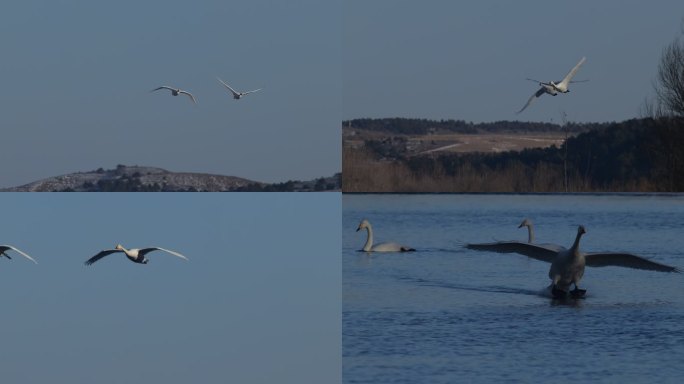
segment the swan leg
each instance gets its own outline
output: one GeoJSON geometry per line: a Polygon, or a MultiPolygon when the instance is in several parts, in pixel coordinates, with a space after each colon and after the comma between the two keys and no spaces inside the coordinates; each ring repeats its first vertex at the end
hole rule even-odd
{"type": "Polygon", "coordinates": [[[559,288],[558,287],[558,283],[560,280],[561,275],[555,275],[553,278],[551,286],[551,292],[554,299],[563,299],[565,298],[567,293],[566,291],[559,288]]]}

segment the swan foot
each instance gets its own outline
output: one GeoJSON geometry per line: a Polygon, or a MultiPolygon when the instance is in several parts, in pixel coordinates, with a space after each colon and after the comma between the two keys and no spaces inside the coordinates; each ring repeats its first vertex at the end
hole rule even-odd
{"type": "Polygon", "coordinates": [[[580,298],[584,298],[586,291],[585,289],[580,289],[576,287],[574,290],[570,291],[570,293],[571,297],[576,299],[580,298]]]}
{"type": "Polygon", "coordinates": [[[565,299],[567,295],[567,292],[554,286],[553,285],[551,293],[554,299],[565,299]]]}

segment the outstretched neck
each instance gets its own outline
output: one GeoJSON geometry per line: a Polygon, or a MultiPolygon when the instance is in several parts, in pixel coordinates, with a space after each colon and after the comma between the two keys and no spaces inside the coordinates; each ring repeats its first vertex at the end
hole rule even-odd
{"type": "Polygon", "coordinates": [[[580,231],[578,231],[576,238],[571,248],[571,252],[574,254],[578,254],[579,248],[579,244],[581,237],[582,236],[584,232],[580,231]]]}
{"type": "Polygon", "coordinates": [[[534,241],[534,232],[533,227],[532,225],[528,225],[528,243],[532,244],[534,241]]]}
{"type": "Polygon", "coordinates": [[[371,251],[371,250],[373,242],[373,234],[372,229],[369,224],[369,226],[366,227],[367,233],[367,239],[365,244],[362,250],[368,252],[371,251]]]}

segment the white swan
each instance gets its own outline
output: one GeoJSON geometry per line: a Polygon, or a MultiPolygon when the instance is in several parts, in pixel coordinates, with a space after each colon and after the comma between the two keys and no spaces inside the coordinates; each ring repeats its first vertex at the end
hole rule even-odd
{"type": "Polygon", "coordinates": [[[186,257],[179,253],[159,247],[152,247],[140,249],[127,249],[119,244],[114,249],[104,250],[92,257],[85,262],[86,265],[90,265],[104,257],[113,253],[124,253],[128,259],[136,263],[147,264],[149,260],[144,256],[148,253],[157,250],[163,251],[188,261],[186,257]]]}
{"type": "Polygon", "coordinates": [[[12,250],[18,253],[22,256],[32,261],[37,265],[37,261],[27,254],[13,246],[9,245],[0,245],[0,257],[4,256],[8,258],[8,259],[12,259],[10,256],[5,253],[6,251],[11,250],[12,250]]]}
{"type": "Polygon", "coordinates": [[[367,239],[365,244],[362,250],[366,252],[406,252],[415,251],[415,249],[408,247],[395,243],[381,243],[373,246],[373,233],[372,228],[368,220],[364,219],[360,223],[356,231],[358,232],[362,229],[367,229],[367,239]]]}
{"type": "Polygon", "coordinates": [[[189,92],[182,90],[181,89],[168,86],[161,86],[149,92],[152,92],[157,91],[162,89],[166,89],[171,91],[172,96],[177,96],[180,94],[184,94],[190,97],[194,104],[197,104],[197,102],[193,95],[189,92]]]}
{"type": "Polygon", "coordinates": [[[542,245],[517,242],[481,244],[469,244],[465,247],[470,249],[503,253],[518,253],[539,260],[551,263],[548,277],[552,280],[551,289],[554,297],[565,297],[571,285],[574,285],[574,290],[570,292],[573,297],[582,297],[586,291],[578,287],[579,282],[583,277],[585,266],[597,267],[610,266],[616,266],[664,272],[681,272],[677,268],[649,260],[642,257],[627,253],[613,252],[584,253],[579,251],[579,244],[581,236],[586,233],[584,226],[579,225],[576,238],[570,249],[554,250],[542,245]]]}
{"type": "Polygon", "coordinates": [[[256,92],[260,90],[262,90],[262,88],[261,88],[254,90],[244,92],[240,92],[235,90],[219,78],[217,76],[217,80],[232,93],[234,99],[238,100],[244,96],[248,94],[256,92]]]}
{"type": "Polygon", "coordinates": [[[528,80],[536,82],[542,87],[534,93],[528,100],[527,103],[516,113],[519,114],[524,110],[537,98],[546,93],[555,96],[559,93],[568,93],[569,91],[568,87],[579,68],[585,62],[586,58],[583,57],[560,82],[548,81],[550,82],[544,82],[532,79],[526,79],[528,80]]]}

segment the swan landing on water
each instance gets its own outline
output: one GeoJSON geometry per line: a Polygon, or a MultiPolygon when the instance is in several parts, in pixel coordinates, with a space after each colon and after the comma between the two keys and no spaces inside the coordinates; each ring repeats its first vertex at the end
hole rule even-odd
{"type": "Polygon", "coordinates": [[[408,252],[415,251],[415,249],[395,243],[381,243],[373,246],[373,233],[372,228],[368,220],[364,219],[360,223],[356,231],[357,232],[363,229],[367,229],[367,239],[365,244],[362,250],[366,252],[408,252]]]}
{"type": "MultiPolygon", "coordinates": [[[[561,81],[557,82],[550,81],[548,82],[544,82],[528,78],[527,80],[536,82],[542,87],[529,98],[527,102],[517,113],[518,114],[524,110],[537,98],[546,93],[555,96],[559,93],[569,93],[568,85],[573,82],[571,80],[579,69],[581,65],[585,62],[586,58],[584,56],[561,81]]],[[[575,81],[579,83],[583,81],[575,81]]]]}
{"type": "Polygon", "coordinates": [[[518,242],[505,242],[478,244],[467,244],[465,248],[481,251],[489,251],[501,253],[518,253],[541,261],[550,262],[549,278],[553,281],[550,286],[553,298],[565,298],[568,293],[574,298],[582,298],[587,290],[580,289],[578,285],[583,276],[585,266],[597,267],[616,266],[663,272],[681,272],[677,268],[649,260],[642,257],[627,253],[611,252],[587,253],[580,252],[579,245],[581,236],[586,233],[584,226],[579,226],[575,240],[570,249],[561,248],[556,250],[544,245],[518,242]],[[573,290],[569,291],[570,286],[574,286],[573,290]]]}
{"type": "Polygon", "coordinates": [[[183,259],[188,260],[185,256],[177,252],[158,247],[152,247],[140,249],[127,249],[119,244],[114,249],[104,250],[92,257],[85,262],[86,265],[90,265],[104,257],[113,253],[124,253],[128,259],[136,263],[147,264],[149,260],[144,256],[148,253],[157,250],[165,252],[183,259]]]}

